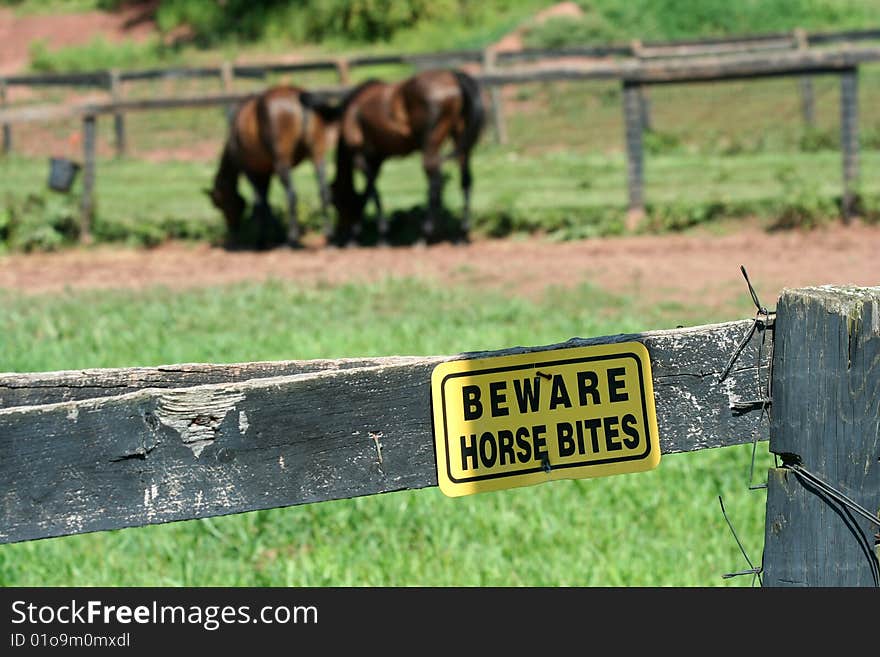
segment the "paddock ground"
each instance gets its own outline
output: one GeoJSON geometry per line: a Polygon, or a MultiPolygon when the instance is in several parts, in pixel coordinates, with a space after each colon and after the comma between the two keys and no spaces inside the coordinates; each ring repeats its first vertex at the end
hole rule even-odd
{"type": "Polygon", "coordinates": [[[699,306],[718,315],[751,308],[739,267],[744,264],[764,303],[771,306],[782,288],[827,284],[880,285],[880,225],[855,224],[847,226],[838,223],[809,230],[768,231],[756,222],[740,221],[724,230],[702,229],[686,233],[603,238],[556,242],[538,237],[477,240],[467,245],[438,244],[427,247],[325,249],[315,242],[299,252],[280,248],[265,252],[230,251],[204,244],[173,242],[151,249],[121,248],[115,245],[70,249],[55,253],[11,254],[0,259],[0,288],[24,294],[57,293],[69,289],[141,289],[156,286],[179,289],[274,279],[309,286],[324,286],[412,276],[436,283],[464,284],[490,288],[516,296],[536,298],[549,288],[589,283],[606,291],[636,297],[647,306],[665,302],[699,306]]]}

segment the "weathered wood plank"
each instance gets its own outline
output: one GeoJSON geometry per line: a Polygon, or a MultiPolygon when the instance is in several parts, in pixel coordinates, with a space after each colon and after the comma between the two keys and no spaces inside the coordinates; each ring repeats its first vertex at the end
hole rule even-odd
{"type": "Polygon", "coordinates": [[[52,73],[28,74],[5,76],[6,83],[11,86],[82,86],[108,88],[109,84],[108,71],[94,71],[81,73],[52,73]]]}
{"type": "MultiPolygon", "coordinates": [[[[625,140],[627,163],[628,210],[632,213],[644,213],[644,165],[643,128],[641,95],[642,85],[625,83],[622,86],[625,140]]],[[[632,230],[635,226],[627,226],[632,230]]]]}
{"type": "Polygon", "coordinates": [[[725,42],[698,44],[662,46],[651,46],[643,45],[640,56],[646,59],[663,58],[674,58],[759,52],[785,50],[789,50],[795,47],[792,37],[788,36],[772,39],[736,42],[725,42]]]}
{"type": "Polygon", "coordinates": [[[186,363],[154,367],[108,368],[32,373],[0,373],[0,409],[18,406],[34,406],[125,394],[148,388],[181,388],[201,385],[239,382],[253,379],[386,365],[404,364],[422,360],[418,357],[396,357],[327,359],[299,361],[272,361],[226,364],[186,363]]]}
{"type": "MultiPolygon", "coordinates": [[[[376,360],[377,365],[347,369],[325,369],[308,373],[178,389],[148,388],[127,394],[38,406],[0,409],[0,543],[249,511],[437,485],[430,408],[430,375],[437,363],[455,358],[487,356],[487,352],[454,356],[376,360]]],[[[737,404],[756,395],[756,378],[767,369],[767,349],[758,350],[762,336],[756,335],[723,383],[718,376],[752,322],[742,321],[685,329],[572,340],[562,345],[508,349],[494,354],[521,353],[545,349],[637,340],[646,344],[651,357],[662,452],[670,453],[743,443],[766,436],[760,409],[740,409],[737,404]]]]}
{"type": "MultiPolygon", "coordinates": [[[[880,288],[851,288],[827,287],[784,291],[777,307],[773,369],[773,397],[770,449],[781,456],[783,464],[798,464],[875,515],[880,507],[880,288]]],[[[768,482],[763,584],[769,586],[880,586],[875,537],[878,527],[832,498],[788,468],[772,469],[768,482]]]]}
{"type": "Polygon", "coordinates": [[[92,240],[91,231],[95,205],[94,200],[94,192],[96,173],[97,141],[97,132],[96,117],[92,115],[86,115],[83,119],[82,135],[83,155],[83,169],[82,190],[80,202],[80,232],[79,239],[82,244],[89,244],[92,240]]]}
{"type": "Polygon", "coordinates": [[[859,173],[858,103],[858,73],[856,69],[849,69],[840,75],[840,110],[843,193],[841,203],[841,209],[843,217],[845,223],[849,224],[856,209],[857,192],[859,173]]]}
{"type": "Polygon", "coordinates": [[[598,61],[586,65],[580,64],[558,65],[551,68],[524,67],[507,69],[477,76],[480,82],[488,85],[511,84],[542,81],[604,79],[619,79],[646,84],[662,84],[715,81],[808,74],[822,74],[837,73],[864,63],[880,61],[880,48],[864,47],[830,51],[810,50],[801,51],[795,50],[771,54],[689,58],[669,60],[651,60],[641,61],[633,59],[598,61]]]}
{"type": "MultiPolygon", "coordinates": [[[[502,93],[502,89],[495,87],[491,87],[488,92],[490,103],[490,114],[496,143],[504,145],[508,142],[506,125],[504,111],[504,103],[502,93]]],[[[483,55],[482,62],[482,70],[488,74],[496,70],[496,52],[491,48],[486,48],[483,55]]]]}

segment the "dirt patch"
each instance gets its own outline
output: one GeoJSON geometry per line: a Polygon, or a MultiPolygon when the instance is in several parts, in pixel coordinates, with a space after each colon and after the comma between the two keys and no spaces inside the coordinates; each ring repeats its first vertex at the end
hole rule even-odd
{"type": "Polygon", "coordinates": [[[568,1],[555,4],[537,13],[527,22],[506,35],[493,45],[493,49],[500,51],[512,51],[521,50],[524,46],[524,35],[529,28],[542,23],[551,18],[567,18],[576,19],[583,16],[583,9],[575,2],[568,1]]]}
{"type": "Polygon", "coordinates": [[[50,49],[87,44],[98,36],[112,43],[147,40],[156,33],[153,17],[158,0],[132,3],[114,12],[93,11],[76,13],[21,15],[14,9],[6,8],[0,9],[0,74],[10,74],[23,70],[29,64],[29,49],[33,41],[45,40],[50,49]]]}
{"type": "Polygon", "coordinates": [[[516,296],[537,298],[550,287],[573,286],[588,282],[610,292],[630,295],[648,306],[669,301],[718,313],[742,307],[747,297],[739,266],[745,265],[765,304],[772,305],[782,288],[827,284],[880,285],[880,226],[838,225],[807,231],[769,233],[754,225],[735,233],[720,235],[710,233],[622,237],[555,243],[539,239],[480,240],[465,246],[442,244],[429,247],[327,249],[316,243],[301,251],[233,252],[211,246],[173,243],[149,250],[123,249],[104,246],[50,254],[10,255],[0,258],[0,287],[23,293],[59,292],[69,289],[143,288],[161,286],[175,289],[271,279],[290,281],[298,285],[331,285],[380,280],[387,277],[416,277],[434,284],[479,286],[516,296]]]}

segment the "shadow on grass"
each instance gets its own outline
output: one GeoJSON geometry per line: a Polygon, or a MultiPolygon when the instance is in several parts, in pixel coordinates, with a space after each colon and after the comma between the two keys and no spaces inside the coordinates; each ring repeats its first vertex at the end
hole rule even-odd
{"type": "MultiPolygon", "coordinates": [[[[255,217],[251,216],[233,233],[228,233],[219,245],[228,251],[257,251],[268,250],[286,245],[286,223],[279,212],[273,211],[263,242],[261,244],[259,224],[255,217]]],[[[388,215],[388,231],[387,240],[389,246],[409,246],[418,243],[422,237],[422,226],[426,212],[426,205],[418,205],[405,209],[395,210],[388,215]]],[[[454,214],[444,206],[437,217],[434,234],[427,243],[459,242],[466,238],[462,228],[460,215],[454,214]]],[[[353,240],[353,244],[359,246],[375,246],[379,245],[378,222],[376,215],[370,214],[365,216],[360,228],[360,234],[353,240]]],[[[310,234],[323,232],[323,219],[318,214],[301,222],[302,241],[309,241],[310,234]]],[[[334,245],[342,245],[350,242],[347,235],[338,235],[333,239],[334,245]]]]}
{"type": "MultiPolygon", "coordinates": [[[[416,205],[409,208],[395,210],[388,215],[388,228],[387,241],[389,246],[409,246],[418,243],[423,238],[422,227],[427,211],[426,205],[416,205]]],[[[435,221],[434,235],[427,239],[427,243],[458,242],[467,238],[462,228],[459,214],[453,214],[449,209],[442,207],[435,221]]],[[[362,246],[376,246],[379,242],[378,219],[375,215],[367,215],[362,224],[360,234],[355,242],[362,246]]]]}

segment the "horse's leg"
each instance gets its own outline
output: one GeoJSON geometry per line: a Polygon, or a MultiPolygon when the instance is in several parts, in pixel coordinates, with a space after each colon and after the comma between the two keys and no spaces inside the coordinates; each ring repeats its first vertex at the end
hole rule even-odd
{"type": "Polygon", "coordinates": [[[431,241],[435,234],[442,207],[442,194],[443,188],[442,165],[444,160],[441,150],[444,142],[450,135],[451,124],[447,120],[441,120],[430,129],[423,143],[422,152],[422,162],[424,171],[428,181],[428,206],[422,228],[422,238],[419,243],[431,241]]]}
{"type": "Polygon", "coordinates": [[[365,191],[365,196],[367,200],[372,199],[377,213],[378,237],[378,246],[388,246],[388,236],[389,228],[388,221],[383,208],[376,183],[382,164],[382,159],[372,159],[368,162],[366,171],[367,179],[367,183],[365,191]]]}
{"type": "Polygon", "coordinates": [[[358,194],[354,188],[352,190],[357,207],[347,228],[347,236],[343,236],[345,239],[344,243],[346,247],[352,247],[358,245],[362,233],[363,223],[364,206],[370,195],[369,186],[369,173],[371,168],[366,157],[363,152],[358,152],[353,157],[353,166],[355,170],[363,173],[367,178],[367,182],[365,190],[362,194],[358,194]]]}
{"type": "Polygon", "coordinates": [[[322,214],[324,221],[324,235],[328,241],[331,239],[333,231],[333,224],[330,212],[330,194],[326,177],[326,167],[324,158],[314,160],[315,171],[318,184],[322,214]]]}
{"type": "Polygon", "coordinates": [[[256,202],[253,213],[258,222],[258,226],[257,247],[261,249],[265,248],[267,244],[268,229],[271,218],[271,210],[268,200],[268,193],[271,180],[271,174],[247,174],[247,177],[254,190],[256,198],[256,202]]]}
{"type": "Polygon", "coordinates": [[[300,229],[298,217],[298,201],[296,192],[291,175],[291,168],[285,161],[276,165],[276,173],[284,189],[286,195],[288,228],[287,233],[287,242],[288,246],[296,248],[301,246],[300,239],[300,229]]]}
{"type": "Polygon", "coordinates": [[[442,207],[442,194],[443,182],[441,165],[442,161],[438,150],[434,152],[428,152],[423,157],[423,168],[428,181],[428,208],[422,226],[422,234],[419,244],[423,244],[432,240],[435,234],[437,221],[442,207]]]}

